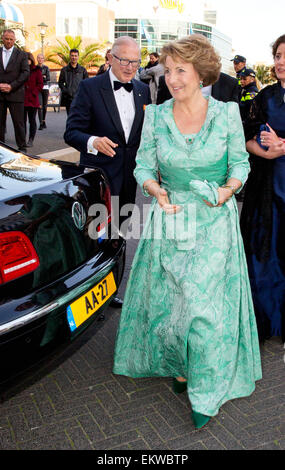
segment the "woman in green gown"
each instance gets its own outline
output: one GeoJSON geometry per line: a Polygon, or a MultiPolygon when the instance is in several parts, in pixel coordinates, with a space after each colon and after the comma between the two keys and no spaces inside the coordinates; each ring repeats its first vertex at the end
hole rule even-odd
{"type": "Polygon", "coordinates": [[[153,197],[150,211],[133,262],[124,300],[115,348],[114,373],[134,377],[147,377],[166,376],[173,377],[173,389],[177,393],[187,390],[192,409],[192,418],[196,428],[203,427],[225,402],[234,398],[249,396],[255,390],[255,381],[262,377],[258,337],[246,263],[240,231],[237,206],[233,194],[241,189],[247,178],[249,167],[242,125],[237,104],[232,102],[226,103],[203,97],[201,87],[214,83],[218,78],[220,70],[220,59],[207,39],[200,35],[192,35],[164,46],[161,56],[165,69],[165,80],[173,98],[158,106],[152,105],[147,106],[135,173],[135,177],[145,193],[153,197]]]}

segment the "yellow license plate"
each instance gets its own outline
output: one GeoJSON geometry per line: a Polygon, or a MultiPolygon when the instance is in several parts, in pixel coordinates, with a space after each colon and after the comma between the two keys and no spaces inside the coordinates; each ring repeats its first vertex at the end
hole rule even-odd
{"type": "Polygon", "coordinates": [[[110,297],[117,289],[113,273],[111,272],[101,281],[91,289],[85,294],[78,299],[69,306],[67,308],[67,317],[70,329],[73,331],[90,318],[110,297]]]}

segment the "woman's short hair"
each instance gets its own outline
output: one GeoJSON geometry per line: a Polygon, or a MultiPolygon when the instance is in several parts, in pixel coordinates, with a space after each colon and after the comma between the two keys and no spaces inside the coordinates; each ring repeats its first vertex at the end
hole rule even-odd
{"type": "Polygon", "coordinates": [[[30,52],[25,53],[27,54],[28,60],[31,60],[33,66],[35,66],[35,60],[33,54],[30,52]]]}
{"type": "Polygon", "coordinates": [[[207,38],[201,34],[194,34],[189,36],[173,41],[163,46],[160,56],[160,63],[165,64],[167,56],[169,56],[175,61],[180,58],[184,62],[191,63],[199,75],[201,80],[203,81],[203,86],[207,86],[216,82],[219,78],[221,67],[221,58],[207,38]]]}

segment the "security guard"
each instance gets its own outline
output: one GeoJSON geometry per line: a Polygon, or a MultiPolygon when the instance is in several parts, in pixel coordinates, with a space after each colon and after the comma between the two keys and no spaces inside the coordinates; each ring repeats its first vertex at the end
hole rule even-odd
{"type": "Polygon", "coordinates": [[[240,55],[235,55],[235,57],[230,61],[233,61],[233,65],[236,73],[236,77],[240,86],[241,86],[240,77],[241,72],[246,68],[246,58],[240,55]]]}
{"type": "MultiPolygon", "coordinates": [[[[257,94],[258,90],[255,79],[256,75],[253,69],[248,68],[244,68],[240,73],[241,89],[241,93],[239,105],[242,122],[243,126],[249,114],[250,105],[257,94]]],[[[240,193],[236,195],[237,202],[242,202],[244,199],[244,195],[245,191],[246,183],[240,193]]],[[[251,157],[248,162],[251,164],[251,157]]]]}
{"type": "Polygon", "coordinates": [[[241,86],[242,87],[241,94],[240,102],[239,104],[243,124],[248,115],[251,102],[252,98],[253,100],[259,91],[256,85],[256,79],[255,81],[256,74],[254,70],[249,68],[245,68],[240,74],[241,86]]]}

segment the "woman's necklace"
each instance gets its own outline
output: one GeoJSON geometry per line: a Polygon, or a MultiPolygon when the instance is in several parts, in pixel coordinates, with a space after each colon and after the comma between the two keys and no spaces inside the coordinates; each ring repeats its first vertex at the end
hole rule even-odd
{"type": "Polygon", "coordinates": [[[186,139],[185,139],[187,144],[193,144],[194,140],[194,137],[186,137],[186,139]]]}

